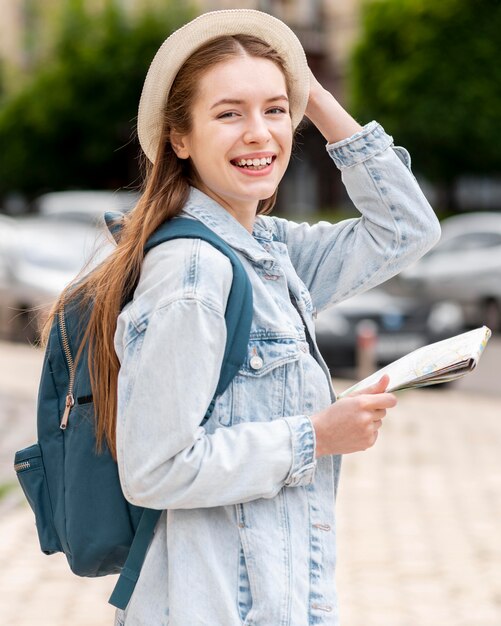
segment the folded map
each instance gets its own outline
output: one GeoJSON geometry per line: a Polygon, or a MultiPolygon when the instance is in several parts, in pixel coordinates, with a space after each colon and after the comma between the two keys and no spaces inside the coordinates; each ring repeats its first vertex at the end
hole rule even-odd
{"type": "Polygon", "coordinates": [[[390,379],[387,389],[389,392],[432,385],[451,381],[461,377],[470,372],[476,367],[483,351],[491,335],[490,329],[484,326],[438,342],[424,346],[387,365],[368,377],[357,383],[338,395],[339,398],[376,383],[386,373],[390,379]]]}

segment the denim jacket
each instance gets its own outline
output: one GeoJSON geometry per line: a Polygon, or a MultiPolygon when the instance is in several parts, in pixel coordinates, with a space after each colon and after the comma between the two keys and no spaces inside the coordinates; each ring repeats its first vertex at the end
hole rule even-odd
{"type": "Polygon", "coordinates": [[[226,339],[224,312],[232,277],[230,261],[206,242],[180,239],[162,244],[146,255],[133,301],[124,308],[118,319],[114,345],[121,364],[118,387],[117,450],[120,479],[125,496],[134,504],[163,510],[137,586],[126,612],[117,611],[116,623],[131,626],[303,626],[311,624],[337,625],[338,613],[334,576],[336,558],[334,505],[340,466],[340,456],[315,457],[315,436],[310,417],[336,400],[329,373],[315,343],[314,313],[383,282],[423,255],[439,239],[439,224],[411,171],[409,153],[394,142],[374,120],[350,138],[326,146],[361,217],[333,224],[322,221],[312,226],[269,216],[257,216],[252,235],[212,198],[193,187],[182,215],[202,221],[226,240],[239,254],[253,286],[254,310],[247,358],[226,392],[218,398],[212,415],[203,427],[199,425],[216,388],[226,339]]]}

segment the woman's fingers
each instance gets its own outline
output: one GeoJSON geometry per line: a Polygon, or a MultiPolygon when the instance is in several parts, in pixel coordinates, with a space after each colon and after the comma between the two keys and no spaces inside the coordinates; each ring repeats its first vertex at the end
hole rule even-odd
{"type": "Polygon", "coordinates": [[[362,389],[349,394],[351,396],[356,396],[368,394],[378,394],[383,393],[386,389],[389,383],[389,377],[386,373],[374,384],[362,389]]]}
{"type": "Polygon", "coordinates": [[[375,422],[380,421],[386,416],[386,409],[382,409],[378,410],[375,410],[373,414],[373,420],[371,420],[375,422]]]}
{"type": "Polygon", "coordinates": [[[360,405],[360,408],[367,411],[376,411],[376,410],[392,408],[398,403],[395,394],[383,392],[378,394],[365,394],[357,399],[360,405]]]}
{"type": "Polygon", "coordinates": [[[379,430],[388,410],[398,404],[395,395],[385,391],[389,382],[388,376],[382,376],[378,382],[355,394],[342,398],[325,409],[311,417],[316,435],[316,456],[322,456],[328,454],[344,454],[364,450],[374,445],[379,430]]]}

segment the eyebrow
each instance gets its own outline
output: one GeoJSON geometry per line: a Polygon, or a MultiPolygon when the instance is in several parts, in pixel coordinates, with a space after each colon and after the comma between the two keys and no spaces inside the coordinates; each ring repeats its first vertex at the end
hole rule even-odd
{"type": "MultiPolygon", "coordinates": [[[[210,110],[220,105],[225,104],[241,104],[245,103],[245,100],[224,98],[218,101],[211,106],[210,110]]],[[[264,101],[267,103],[280,100],[284,100],[288,102],[287,96],[283,95],[279,95],[268,98],[264,101]]]]}

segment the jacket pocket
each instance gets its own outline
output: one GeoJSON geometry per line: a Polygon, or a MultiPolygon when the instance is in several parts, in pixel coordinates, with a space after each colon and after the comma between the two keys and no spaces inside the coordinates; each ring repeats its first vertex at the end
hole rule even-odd
{"type": "Polygon", "coordinates": [[[260,378],[270,373],[277,368],[290,362],[295,361],[299,358],[299,351],[297,339],[277,339],[254,339],[249,342],[248,353],[240,371],[242,375],[260,378]]]}
{"type": "Polygon", "coordinates": [[[301,378],[301,369],[299,365],[300,351],[297,339],[267,338],[265,339],[251,339],[246,359],[232,385],[232,422],[236,423],[252,421],[268,421],[279,418],[289,414],[294,414],[294,407],[300,394],[301,378]]]}
{"type": "Polygon", "coordinates": [[[35,515],[36,524],[41,550],[46,554],[51,554],[63,551],[54,526],[52,509],[40,446],[35,444],[15,453],[14,468],[23,491],[35,515]]]}

